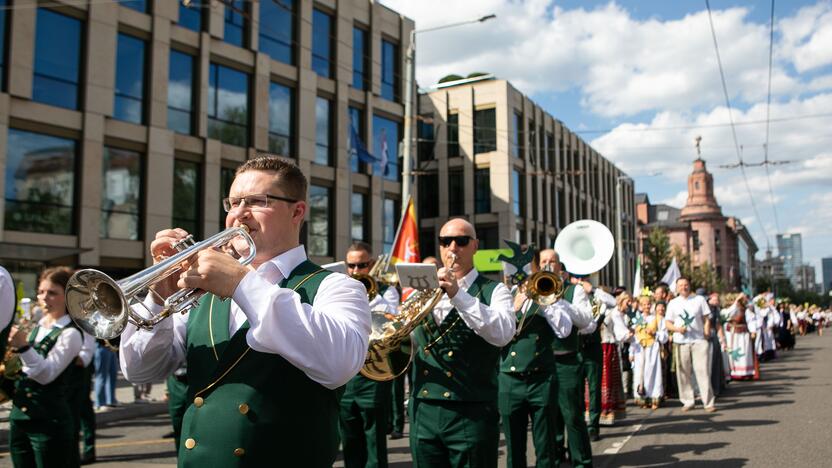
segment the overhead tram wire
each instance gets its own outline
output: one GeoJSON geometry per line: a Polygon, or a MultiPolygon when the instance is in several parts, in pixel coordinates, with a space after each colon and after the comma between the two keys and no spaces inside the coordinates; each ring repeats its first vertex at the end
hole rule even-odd
{"type": "Polygon", "coordinates": [[[768,184],[769,194],[769,200],[772,207],[777,233],[781,232],[775,199],[774,198],[769,166],[768,152],[769,146],[770,124],[771,89],[773,62],[773,38],[774,34],[773,29],[774,22],[775,0],[771,0],[770,29],[769,61],[767,98],[766,117],[766,128],[764,150],[764,160],[763,164],[765,169],[768,184]]]}
{"type": "Polygon", "coordinates": [[[709,0],[705,0],[711,32],[721,80],[722,87],[726,104],[728,111],[728,115],[732,133],[733,140],[740,169],[753,211],[766,240],[766,244],[770,247],[770,240],[766,229],[759,214],[748,180],[741,154],[732,115],[732,109],[728,92],[724,71],[721,60],[718,43],[713,22],[709,0]]]}

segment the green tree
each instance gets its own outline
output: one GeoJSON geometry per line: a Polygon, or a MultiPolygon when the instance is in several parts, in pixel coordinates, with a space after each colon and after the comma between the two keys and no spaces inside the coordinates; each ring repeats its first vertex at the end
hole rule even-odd
{"type": "Polygon", "coordinates": [[[660,228],[653,228],[649,233],[646,242],[644,252],[644,262],[642,266],[644,283],[648,286],[651,287],[658,283],[671,263],[671,249],[669,237],[666,231],[660,228]]]}

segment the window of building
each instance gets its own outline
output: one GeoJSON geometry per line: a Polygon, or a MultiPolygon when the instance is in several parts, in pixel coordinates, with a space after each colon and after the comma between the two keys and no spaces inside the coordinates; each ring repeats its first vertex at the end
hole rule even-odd
{"type": "Polygon", "coordinates": [[[140,220],[142,187],[142,159],[140,153],[133,151],[109,147],[105,147],[102,162],[102,188],[100,238],[136,240],[141,239],[141,224],[140,220]]]}
{"type": "Polygon", "coordinates": [[[351,202],[351,235],[353,242],[358,240],[368,242],[370,238],[369,233],[369,222],[370,216],[368,215],[369,209],[368,202],[369,198],[366,194],[353,192],[351,202]]]}
{"type": "Polygon", "coordinates": [[[248,133],[249,117],[248,107],[249,97],[249,78],[247,74],[233,69],[212,63],[209,68],[208,121],[208,136],[228,144],[244,147],[248,145],[249,131],[248,133]]]}
{"type": "Polygon", "coordinates": [[[113,118],[137,124],[143,123],[145,85],[144,87],[145,51],[145,41],[125,34],[119,33],[116,60],[116,76],[113,118]]]}
{"type": "Polygon", "coordinates": [[[333,73],[332,61],[333,39],[332,16],[317,9],[313,9],[313,13],[312,64],[312,69],[320,76],[327,78],[332,78],[333,73]]]}
{"type": "Polygon", "coordinates": [[[464,193],[464,172],[462,168],[454,168],[449,170],[448,175],[448,182],[449,216],[455,216],[465,214],[464,193]]]}
{"type": "Polygon", "coordinates": [[[692,239],[693,249],[694,251],[698,251],[700,247],[700,243],[699,234],[698,230],[693,230],[692,233],[692,239]]]}
{"type": "Polygon", "coordinates": [[[523,148],[523,118],[522,113],[516,112],[513,115],[514,118],[512,128],[512,139],[510,151],[512,156],[517,157],[521,156],[523,148]]]}
{"type": "Polygon", "coordinates": [[[287,157],[293,157],[292,146],[292,141],[294,98],[293,88],[288,87],[271,81],[269,96],[269,137],[268,148],[271,153],[287,157]]]}
{"type": "Polygon", "coordinates": [[[32,99],[38,102],[69,109],[78,109],[82,35],[83,25],[80,20],[39,7],[37,13],[32,99]]]}
{"type": "Polygon", "coordinates": [[[309,193],[309,208],[308,239],[308,251],[310,255],[323,256],[331,256],[331,238],[330,234],[331,216],[331,188],[315,185],[311,185],[309,193]]]}
{"type": "Polygon", "coordinates": [[[714,243],[716,253],[721,251],[721,233],[720,229],[715,229],[714,234],[714,243]]]}
{"type": "Polygon", "coordinates": [[[493,225],[477,225],[476,228],[477,237],[479,241],[478,249],[495,249],[500,248],[500,243],[499,238],[498,227],[493,225]]]}
{"type": "Polygon", "coordinates": [[[230,189],[236,174],[236,168],[230,167],[221,167],[220,178],[220,194],[219,201],[220,199],[219,210],[220,215],[219,218],[219,231],[223,230],[225,226],[226,213],[222,205],[221,200],[229,196],[230,189]]]}
{"type": "Polygon", "coordinates": [[[399,168],[398,148],[400,129],[400,123],[377,115],[373,115],[373,155],[379,159],[379,166],[381,173],[386,179],[395,181],[400,179],[401,174],[399,168]]]}
{"type": "MultiPolygon", "coordinates": [[[[367,147],[365,137],[365,125],[363,110],[350,106],[348,112],[350,124],[361,144],[363,144],[366,149],[367,147]]],[[[354,172],[367,173],[367,164],[359,159],[356,151],[351,151],[350,162],[351,170],[354,172]]]]}
{"type": "Polygon", "coordinates": [[[148,9],[147,8],[147,0],[123,0],[119,2],[122,5],[140,12],[143,13],[147,13],[148,9]]]}
{"type": "Polygon", "coordinates": [[[419,232],[419,242],[420,254],[423,259],[429,256],[438,256],[436,245],[437,240],[434,228],[422,228],[419,232]]]}
{"type": "Polygon", "coordinates": [[[418,186],[419,194],[418,201],[419,219],[433,218],[439,216],[439,197],[437,191],[439,183],[437,173],[429,173],[418,176],[418,186]]]}
{"type": "Polygon", "coordinates": [[[332,110],[331,101],[325,98],[317,97],[316,102],[316,150],[314,162],[321,165],[331,165],[332,157],[332,137],[333,133],[332,128],[332,110]]]}
{"type": "Polygon", "coordinates": [[[203,11],[209,2],[206,0],[192,0],[188,3],[181,1],[179,3],[179,11],[178,24],[181,26],[196,32],[200,32],[202,29],[202,25],[203,11]]]}
{"type": "Polygon", "coordinates": [[[353,26],[353,77],[352,84],[353,88],[360,90],[365,90],[369,88],[368,72],[369,70],[369,45],[368,32],[361,28],[353,26]]]}
{"type": "Polygon", "coordinates": [[[516,169],[512,169],[512,184],[511,188],[512,192],[512,197],[513,213],[517,216],[521,216],[522,211],[521,194],[521,182],[522,178],[520,174],[516,169]]]}
{"type": "Polygon", "coordinates": [[[555,142],[553,134],[546,132],[546,169],[550,171],[555,171],[555,142]]]}
{"type": "Polygon", "coordinates": [[[487,213],[491,212],[491,198],[490,175],[490,168],[486,167],[482,168],[476,168],[474,173],[475,191],[475,213],[487,213]]]}
{"type": "Polygon", "coordinates": [[[667,221],[669,216],[669,214],[667,210],[661,210],[657,212],[657,220],[660,221],[667,221]]]}
{"type": "Polygon", "coordinates": [[[221,3],[225,6],[224,13],[224,31],[223,38],[224,42],[240,47],[245,47],[246,11],[246,2],[243,0],[223,0],[221,3]]]}
{"type": "Polygon", "coordinates": [[[560,229],[564,227],[568,224],[567,219],[567,211],[566,204],[567,200],[563,190],[558,189],[557,193],[558,227],[560,229]]]}
{"type": "Polygon", "coordinates": [[[478,110],[474,112],[474,150],[475,154],[493,151],[497,150],[496,139],[496,110],[492,108],[488,109],[478,110]]]}
{"type": "Polygon", "coordinates": [[[399,94],[398,83],[399,73],[398,46],[392,42],[382,39],[381,57],[382,61],[381,76],[381,97],[388,100],[395,101],[399,101],[399,94]]]}
{"type": "Polygon", "coordinates": [[[529,157],[529,162],[533,165],[537,165],[537,157],[538,145],[536,129],[536,125],[533,119],[529,123],[529,142],[530,146],[529,157]]]}
{"type": "Polygon", "coordinates": [[[36,232],[59,234],[71,234],[75,232],[74,219],[77,141],[9,128],[5,166],[5,192],[4,229],[13,231],[36,232]]]}
{"type": "Polygon", "coordinates": [[[200,164],[191,161],[176,159],[174,163],[173,208],[173,226],[183,229],[197,238],[201,237],[200,221],[201,205],[201,181],[200,164]]]}
{"type": "Polygon", "coordinates": [[[532,175],[531,178],[531,186],[530,190],[532,198],[532,208],[531,219],[537,219],[537,216],[539,216],[538,206],[539,198],[538,200],[537,180],[536,176],[532,175]]]}
{"type": "Polygon", "coordinates": [[[8,0],[0,0],[0,91],[6,90],[6,58],[7,54],[6,47],[6,38],[8,27],[8,17],[7,12],[8,4],[8,0]]]}
{"type": "Polygon", "coordinates": [[[177,132],[185,134],[192,134],[194,118],[193,116],[194,102],[193,84],[195,61],[193,56],[171,49],[169,63],[168,100],[168,128],[177,132]]]}
{"type": "Polygon", "coordinates": [[[421,115],[418,120],[417,132],[418,144],[418,157],[419,161],[427,161],[435,159],[434,149],[435,145],[434,127],[432,115],[421,115]]]}
{"type": "Polygon", "coordinates": [[[395,240],[396,229],[399,222],[399,216],[401,201],[385,197],[382,204],[383,218],[382,222],[383,228],[383,252],[391,252],[393,244],[395,240]]]}
{"type": "Polygon", "coordinates": [[[461,155],[459,143],[459,117],[458,113],[449,113],[447,120],[447,149],[448,157],[458,157],[461,155]]]}
{"type": "Polygon", "coordinates": [[[292,0],[266,0],[260,2],[259,35],[259,50],[265,53],[275,60],[292,65],[295,63],[293,44],[295,40],[294,19],[296,12],[296,2],[292,0]]]}

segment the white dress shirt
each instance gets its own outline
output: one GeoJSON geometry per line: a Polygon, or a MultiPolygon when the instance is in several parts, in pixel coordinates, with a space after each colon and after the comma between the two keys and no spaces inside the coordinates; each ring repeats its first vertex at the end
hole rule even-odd
{"type": "MultiPolygon", "coordinates": [[[[547,306],[540,306],[537,313],[545,318],[547,322],[558,338],[564,339],[570,335],[573,323],[570,317],[569,309],[573,306],[562,299],[554,303],[547,306]]],[[[533,302],[527,299],[522,307],[523,314],[528,314],[528,310],[531,306],[533,302]]],[[[524,326],[528,324],[528,320],[532,317],[527,316],[525,320],[524,326]]]]}
{"type": "Polygon", "coordinates": [[[83,337],[81,349],[78,355],[79,358],[81,358],[84,367],[89,366],[93,359],[96,347],[95,337],[87,333],[82,333],[83,337]]]}
{"type": "Polygon", "coordinates": [[[498,283],[494,289],[490,301],[490,305],[486,305],[477,298],[470,295],[467,290],[474,282],[478,276],[477,270],[473,269],[462,278],[458,280],[459,290],[452,300],[445,293],[431,312],[437,325],[441,323],[454,307],[455,307],[464,323],[488,343],[498,347],[503,347],[511,341],[516,331],[516,316],[514,312],[513,299],[509,290],[504,284],[498,283]]]}
{"type": "Polygon", "coordinates": [[[14,283],[11,276],[7,270],[0,266],[0,330],[5,329],[12,321],[14,314],[14,307],[16,300],[14,283]]]}
{"type": "MultiPolygon", "coordinates": [[[[300,295],[292,289],[279,287],[279,283],[307,258],[304,246],[298,246],[273,258],[245,276],[233,293],[228,332],[233,335],[248,320],[250,327],[245,338],[249,347],[258,352],[278,354],[300,369],[311,379],[330,389],[343,385],[358,372],[363,365],[367,353],[370,324],[369,306],[365,289],[361,283],[343,274],[329,274],[321,283],[312,305],[301,303],[300,295]]],[[[184,364],[188,314],[176,314],[169,320],[163,320],[152,330],[138,330],[133,326],[128,326],[122,336],[120,348],[120,367],[126,378],[133,383],[144,383],[162,380],[184,364]]],[[[144,303],[156,314],[161,308],[149,298],[144,303]]],[[[147,312],[139,305],[133,309],[146,317],[147,312]]]]}
{"type": "Polygon", "coordinates": [[[694,294],[689,294],[688,297],[678,296],[670,301],[667,307],[666,320],[672,322],[676,327],[680,327],[684,325],[683,317],[686,313],[694,319],[691,324],[686,326],[686,331],[684,334],[676,332],[673,333],[673,342],[681,344],[691,343],[705,339],[704,332],[704,322],[705,318],[710,316],[711,312],[705,297],[694,294]]]}
{"type": "MultiPolygon", "coordinates": [[[[58,335],[55,345],[51,348],[46,357],[42,356],[32,347],[20,354],[23,370],[27,377],[42,385],[47,385],[56,379],[74,360],[79,354],[82,344],[82,338],[80,332],[74,328],[69,328],[58,335]]],[[[69,315],[64,315],[49,326],[46,325],[47,317],[42,318],[39,322],[39,327],[33,343],[38,344],[56,328],[65,329],[71,322],[69,315]]]]}

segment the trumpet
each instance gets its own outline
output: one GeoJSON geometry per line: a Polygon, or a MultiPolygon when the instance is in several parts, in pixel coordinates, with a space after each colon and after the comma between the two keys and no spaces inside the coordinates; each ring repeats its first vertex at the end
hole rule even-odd
{"type": "Polygon", "coordinates": [[[390,272],[384,272],[389,264],[389,254],[385,254],[379,258],[367,274],[357,273],[350,276],[364,285],[368,295],[368,301],[372,301],[379,293],[379,283],[389,286],[397,284],[398,280],[396,273],[390,272]]]}
{"type": "MultiPolygon", "coordinates": [[[[147,320],[132,310],[131,306],[142,303],[138,297],[143,291],[169,277],[182,271],[182,265],[202,250],[219,248],[232,251],[229,253],[236,257],[232,241],[239,237],[247,244],[248,255],[238,259],[241,265],[248,265],[255,259],[256,247],[248,232],[248,227],[244,226],[232,227],[196,243],[190,235],[173,246],[177,253],[157,264],[119,281],[114,280],[104,273],[93,269],[80,270],[71,277],[66,288],[66,306],[71,318],[83,331],[101,339],[108,340],[120,335],[129,323],[143,329],[150,329],[166,318],[176,313],[186,313],[197,306],[199,300],[205,291],[189,288],[181,289],[163,301],[163,311],[147,320]]],[[[149,293],[156,294],[151,288],[149,293]]]]}
{"type": "MultiPolygon", "coordinates": [[[[541,270],[534,273],[521,283],[517,290],[525,292],[527,298],[521,307],[521,311],[524,308],[527,301],[531,301],[543,307],[553,304],[562,297],[565,291],[562,278],[553,272],[545,270],[541,270]]],[[[523,329],[531,308],[527,308],[517,325],[516,334],[519,334],[523,329]]]]}

